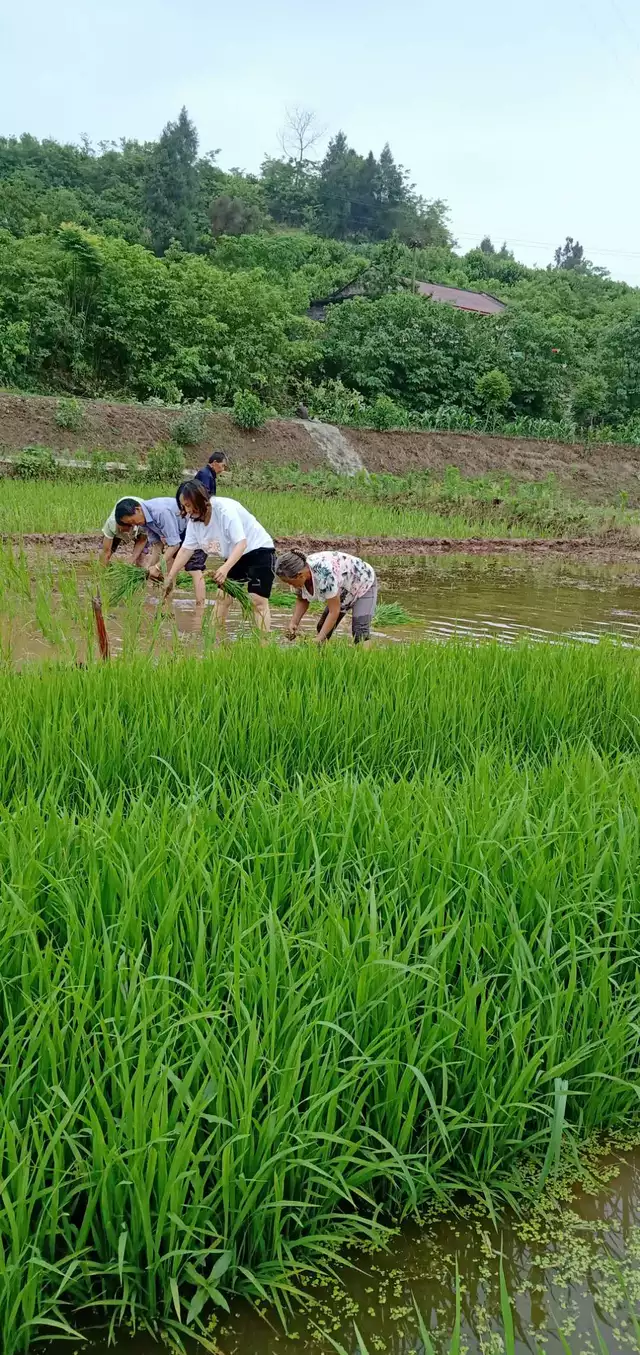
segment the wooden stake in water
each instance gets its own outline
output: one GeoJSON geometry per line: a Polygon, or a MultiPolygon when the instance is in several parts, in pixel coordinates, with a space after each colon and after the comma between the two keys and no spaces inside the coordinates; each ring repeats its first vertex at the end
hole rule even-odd
{"type": "Polygon", "coordinates": [[[92,598],[92,606],[94,615],[100,653],[102,660],[108,660],[110,656],[110,651],[109,642],[103,615],[101,597],[99,593],[92,598]]]}

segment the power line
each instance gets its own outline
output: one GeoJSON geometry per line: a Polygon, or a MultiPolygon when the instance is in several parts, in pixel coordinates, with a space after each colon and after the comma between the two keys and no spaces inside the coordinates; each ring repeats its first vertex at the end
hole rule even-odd
{"type": "MultiPolygon", "coordinates": [[[[512,237],[508,231],[501,230],[490,232],[495,239],[506,239],[509,244],[523,247],[549,249],[555,250],[557,242],[533,240],[512,237]]],[[[640,251],[616,249],[608,247],[601,247],[591,244],[587,244],[583,246],[588,252],[626,258],[640,258],[640,251]]],[[[454,234],[463,239],[475,240],[486,235],[488,231],[460,231],[454,228],[454,234]]]]}

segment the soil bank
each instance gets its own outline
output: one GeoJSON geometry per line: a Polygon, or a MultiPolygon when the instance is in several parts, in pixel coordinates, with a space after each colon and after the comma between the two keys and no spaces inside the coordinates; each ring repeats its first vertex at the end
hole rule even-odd
{"type": "MultiPolygon", "coordinates": [[[[285,550],[295,546],[307,552],[328,549],[339,549],[363,556],[412,557],[423,555],[463,554],[483,556],[516,553],[538,557],[562,557],[599,564],[630,563],[640,562],[640,545],[637,536],[628,540],[623,533],[613,531],[598,537],[545,539],[502,538],[498,539],[472,538],[402,538],[371,536],[312,537],[308,535],[275,538],[277,550],[285,550]]],[[[30,550],[43,549],[61,559],[76,563],[97,557],[103,542],[102,534],[32,533],[0,538],[30,550]]]]}
{"type": "MultiPolygon", "coordinates": [[[[398,473],[424,469],[440,472],[453,465],[466,475],[496,472],[524,481],[540,480],[551,473],[574,495],[594,503],[611,502],[620,490],[628,495],[630,506],[640,506],[640,447],[566,444],[470,433],[379,431],[343,427],[341,434],[368,470],[398,473]]],[[[10,453],[29,445],[43,445],[59,451],[102,450],[116,454],[126,448],[143,456],[153,445],[170,440],[172,426],[179,414],[177,409],[101,401],[80,401],[84,416],[79,432],[64,429],[56,424],[57,397],[0,394],[0,446],[10,453]]],[[[328,465],[326,457],[302,420],[270,419],[261,430],[243,431],[224,413],[207,413],[205,437],[198,448],[189,449],[189,459],[203,459],[216,447],[224,448],[239,466],[266,461],[282,465],[294,462],[304,471],[328,465]]]]}

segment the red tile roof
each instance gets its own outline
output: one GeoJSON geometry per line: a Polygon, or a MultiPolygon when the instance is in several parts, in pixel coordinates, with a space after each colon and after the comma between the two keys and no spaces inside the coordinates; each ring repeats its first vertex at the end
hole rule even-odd
{"type": "Polygon", "coordinates": [[[460,309],[473,311],[484,314],[498,314],[505,310],[505,304],[492,295],[471,290],[425,282],[416,282],[416,290],[422,295],[431,297],[435,301],[449,303],[460,309]]]}

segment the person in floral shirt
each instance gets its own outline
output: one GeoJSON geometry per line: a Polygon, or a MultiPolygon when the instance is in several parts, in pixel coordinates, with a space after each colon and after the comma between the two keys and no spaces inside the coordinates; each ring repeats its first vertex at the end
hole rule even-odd
{"type": "Polygon", "coordinates": [[[297,599],[287,636],[291,639],[295,638],[301,621],[313,600],[321,601],[325,606],[317,627],[316,641],[322,643],[329,639],[347,612],[351,611],[353,640],[356,644],[370,641],[371,625],[377,602],[377,580],[373,567],[358,557],[339,551],[323,551],[307,555],[295,549],[278,556],[275,568],[276,576],[291,586],[297,593],[297,599]]]}

